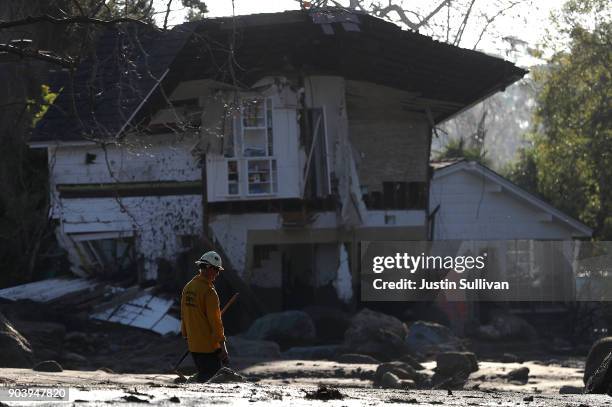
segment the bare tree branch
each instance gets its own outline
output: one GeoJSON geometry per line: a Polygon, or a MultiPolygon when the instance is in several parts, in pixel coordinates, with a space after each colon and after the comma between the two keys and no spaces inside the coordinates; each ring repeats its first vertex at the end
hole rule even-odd
{"type": "Polygon", "coordinates": [[[163,28],[165,30],[167,29],[167,25],[169,16],[171,9],[171,5],[173,0],[168,0],[167,7],[164,19],[163,28]]]}
{"type": "Polygon", "coordinates": [[[75,68],[75,62],[71,58],[67,57],[62,57],[52,54],[48,52],[39,50],[35,50],[28,48],[24,48],[11,45],[7,44],[0,44],[0,51],[1,51],[17,55],[26,58],[31,58],[40,60],[58,65],[63,67],[70,68],[75,68]]]}
{"type": "Polygon", "coordinates": [[[133,23],[139,25],[148,27],[154,29],[158,29],[153,25],[134,18],[124,17],[109,20],[105,20],[84,16],[77,16],[65,18],[56,18],[49,15],[42,15],[40,16],[29,16],[22,19],[10,21],[0,21],[0,29],[4,29],[44,22],[55,24],[91,24],[107,26],[110,25],[115,25],[121,23],[133,23]]]}

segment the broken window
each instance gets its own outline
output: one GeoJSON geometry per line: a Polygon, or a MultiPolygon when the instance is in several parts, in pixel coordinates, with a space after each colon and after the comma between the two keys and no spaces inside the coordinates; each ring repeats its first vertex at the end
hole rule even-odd
{"type": "Polygon", "coordinates": [[[426,196],[426,183],[422,182],[383,182],[383,191],[373,191],[368,193],[368,188],[362,188],[364,202],[367,208],[371,210],[393,209],[397,210],[406,209],[424,209],[427,203],[426,196]]]}
{"type": "Polygon", "coordinates": [[[306,144],[308,147],[308,157],[306,178],[305,182],[307,183],[306,196],[322,198],[327,197],[331,192],[328,160],[327,151],[327,139],[325,123],[324,112],[322,108],[313,108],[308,110],[307,116],[308,120],[308,130],[306,133],[306,144]]]}
{"type": "Polygon", "coordinates": [[[77,246],[80,250],[85,265],[91,272],[98,273],[111,277],[135,270],[136,260],[133,237],[122,237],[120,238],[110,238],[79,240],[77,242],[77,246]]]}

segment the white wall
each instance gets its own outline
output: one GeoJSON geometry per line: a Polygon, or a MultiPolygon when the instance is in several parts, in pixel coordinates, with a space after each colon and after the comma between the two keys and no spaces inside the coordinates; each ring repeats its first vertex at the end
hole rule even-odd
{"type": "Polygon", "coordinates": [[[434,240],[450,240],[454,239],[483,240],[528,239],[572,239],[573,229],[554,221],[550,221],[543,211],[513,196],[507,190],[499,189],[498,184],[485,180],[483,176],[465,171],[457,171],[440,178],[434,177],[430,189],[430,213],[440,204],[440,208],[435,217],[434,240]]]}
{"type": "Polygon", "coordinates": [[[201,170],[198,166],[198,159],[192,155],[190,151],[197,141],[196,137],[187,137],[180,140],[174,135],[149,136],[140,140],[128,140],[120,146],[109,145],[105,151],[97,145],[87,146],[78,146],[52,147],[49,152],[51,165],[51,176],[54,184],[79,184],[125,182],[186,181],[200,180],[201,176],[201,170]],[[86,157],[87,153],[96,155],[95,161],[91,164],[86,164],[86,157]]]}
{"type": "Polygon", "coordinates": [[[108,146],[105,152],[100,146],[62,146],[50,148],[50,177],[53,207],[53,217],[60,220],[59,240],[69,252],[73,263],[79,263],[79,256],[73,252],[74,246],[71,241],[87,233],[94,240],[99,233],[100,238],[117,233],[135,236],[137,252],[144,257],[146,278],[155,278],[157,259],[163,258],[172,261],[178,255],[179,235],[200,235],[202,228],[202,214],[201,195],[128,197],[78,198],[60,198],[56,190],[57,184],[105,184],[135,182],[199,181],[201,176],[196,157],[190,153],[197,140],[193,137],[178,138],[174,135],[148,137],[141,140],[128,140],[123,146],[108,146]],[[87,153],[96,155],[94,162],[86,165],[87,153]]]}

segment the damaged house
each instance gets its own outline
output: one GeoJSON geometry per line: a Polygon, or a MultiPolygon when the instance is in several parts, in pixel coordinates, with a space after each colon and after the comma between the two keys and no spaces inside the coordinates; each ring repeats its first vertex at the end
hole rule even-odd
{"type": "Polygon", "coordinates": [[[182,24],[167,32],[131,27],[109,30],[101,35],[95,52],[61,87],[61,93],[32,135],[30,147],[47,149],[53,217],[59,242],[68,251],[74,273],[83,276],[107,272],[138,276],[139,281],[155,280],[167,265],[175,268],[178,258],[204,238],[223,253],[232,271],[257,294],[268,310],[299,308],[311,304],[354,303],[358,296],[358,246],[360,241],[385,240],[425,240],[429,238],[428,196],[431,174],[429,159],[433,127],[514,82],[527,73],[511,63],[477,52],[448,45],[368,15],[333,9],[217,18],[182,24]]]}

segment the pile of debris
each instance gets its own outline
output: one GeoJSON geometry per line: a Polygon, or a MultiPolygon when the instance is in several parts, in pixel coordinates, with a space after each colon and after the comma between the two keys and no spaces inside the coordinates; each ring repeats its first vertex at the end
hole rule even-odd
{"type": "Polygon", "coordinates": [[[59,311],[65,310],[75,315],[86,316],[93,319],[111,322],[139,328],[147,329],[160,334],[176,333],[180,332],[180,320],[171,313],[176,311],[173,300],[166,299],[152,295],[152,289],[142,289],[136,286],[124,288],[110,285],[93,279],[75,278],[53,278],[0,290],[0,298],[12,301],[26,300],[44,304],[59,311]]]}

